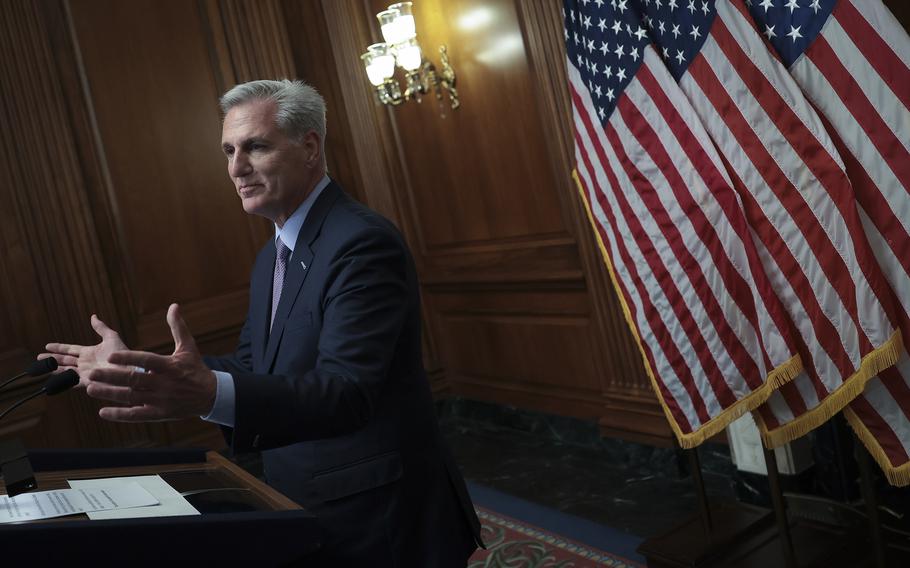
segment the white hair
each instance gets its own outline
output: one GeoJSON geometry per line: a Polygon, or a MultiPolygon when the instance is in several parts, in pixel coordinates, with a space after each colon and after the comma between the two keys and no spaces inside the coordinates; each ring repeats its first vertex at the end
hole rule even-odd
{"type": "Polygon", "coordinates": [[[239,84],[227,91],[219,100],[224,115],[233,107],[255,100],[271,100],[277,104],[276,116],[277,125],[288,137],[300,143],[308,132],[313,131],[319,135],[323,157],[326,131],[326,110],[324,98],[311,86],[302,81],[284,79],[280,80],[260,80],[239,84]]]}

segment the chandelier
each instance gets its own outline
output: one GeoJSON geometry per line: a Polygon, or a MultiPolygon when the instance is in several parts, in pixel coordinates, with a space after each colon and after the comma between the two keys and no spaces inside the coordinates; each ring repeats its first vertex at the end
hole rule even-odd
{"type": "Polygon", "coordinates": [[[412,11],[412,2],[399,2],[376,14],[385,42],[370,45],[361,57],[369,80],[379,101],[384,104],[395,106],[412,99],[421,102],[421,97],[434,89],[437,99],[442,100],[444,92],[448,97],[453,110],[460,106],[456,87],[456,75],[448,59],[446,45],[439,46],[442,72],[438,72],[434,64],[423,56],[421,47],[417,40],[416,27],[412,11]],[[396,66],[404,69],[406,85],[403,95],[398,81],[394,77],[396,66]]]}

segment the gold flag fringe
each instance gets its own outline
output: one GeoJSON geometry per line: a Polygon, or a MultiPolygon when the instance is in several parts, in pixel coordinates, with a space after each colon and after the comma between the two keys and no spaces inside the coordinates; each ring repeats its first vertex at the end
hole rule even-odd
{"type": "Polygon", "coordinates": [[[896,363],[903,351],[903,342],[900,330],[896,330],[883,345],[863,357],[859,369],[840,386],[821,401],[819,405],[788,423],[770,431],[758,412],[753,414],[765,447],[774,448],[780,446],[804,435],[818,427],[844,408],[863,391],[867,383],[880,372],[896,363]]]}
{"type": "Polygon", "coordinates": [[[774,369],[767,375],[766,382],[770,384],[773,391],[792,380],[804,370],[802,361],[799,355],[795,355],[774,369]]]}
{"type": "Polygon", "coordinates": [[[769,372],[763,385],[742,399],[733,404],[707,422],[701,424],[696,431],[687,434],[681,430],[661,394],[656,378],[648,360],[643,343],[639,335],[630,310],[621,291],[611,259],[599,232],[585,192],[578,176],[577,169],[573,169],[572,175],[594,233],[628,326],[634,337],[639,348],[644,367],[659,402],[682,449],[691,449],[724,430],[729,424],[766,401],[771,394],[780,386],[790,381],[802,372],[803,366],[800,358],[797,354],[769,372]]]}
{"type": "Polygon", "coordinates": [[[882,470],[891,485],[899,487],[910,485],[910,461],[897,466],[892,463],[879,443],[851,408],[848,407],[844,409],[844,414],[851,427],[882,470]]]}

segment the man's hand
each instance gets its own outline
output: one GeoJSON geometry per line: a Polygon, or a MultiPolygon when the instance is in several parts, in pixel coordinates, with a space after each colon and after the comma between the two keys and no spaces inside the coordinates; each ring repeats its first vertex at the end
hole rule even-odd
{"type": "Polygon", "coordinates": [[[194,339],[180,314],[178,304],[171,304],[166,318],[176,345],[174,351],[170,356],[138,351],[117,351],[109,356],[110,366],[96,368],[88,373],[87,394],[93,398],[120,403],[126,405],[118,407],[103,407],[98,414],[106,420],[132,422],[173,420],[209,414],[214,404],[216,389],[216,379],[214,373],[205,366],[194,339]],[[146,372],[135,370],[136,366],[144,368],[146,372]]]}
{"type": "Polygon", "coordinates": [[[57,343],[50,343],[46,345],[47,352],[39,355],[38,359],[53,357],[58,361],[58,370],[75,369],[80,377],[80,386],[86,386],[88,373],[95,369],[110,366],[109,358],[112,353],[128,349],[119,334],[108,326],[94,314],[90,321],[93,329],[101,339],[100,343],[91,346],[57,343]]]}

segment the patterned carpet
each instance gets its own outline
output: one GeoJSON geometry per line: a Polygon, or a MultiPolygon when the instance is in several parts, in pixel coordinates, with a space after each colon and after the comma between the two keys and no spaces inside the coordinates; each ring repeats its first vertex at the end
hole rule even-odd
{"type": "Polygon", "coordinates": [[[478,516],[482,524],[482,535],[488,550],[478,550],[469,561],[468,568],[580,568],[605,566],[619,568],[643,567],[644,565],[593,547],[573,541],[560,535],[545,530],[538,527],[477,506],[478,516]]]}

